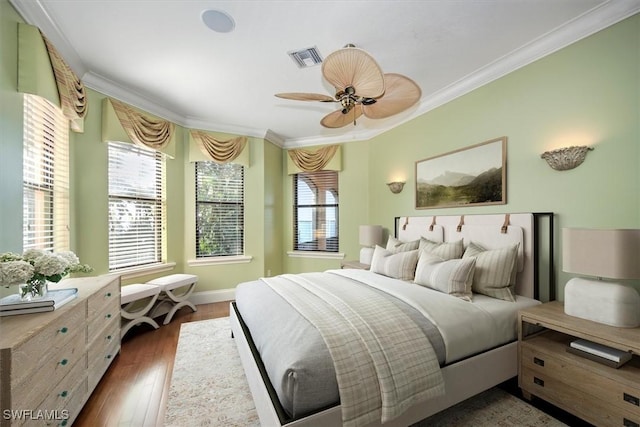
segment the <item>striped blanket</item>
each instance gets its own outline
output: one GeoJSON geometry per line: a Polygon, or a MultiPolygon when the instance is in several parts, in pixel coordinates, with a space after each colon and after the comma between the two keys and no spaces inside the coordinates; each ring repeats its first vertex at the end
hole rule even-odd
{"type": "Polygon", "coordinates": [[[358,427],[377,421],[384,423],[393,419],[414,405],[444,393],[444,386],[436,355],[429,341],[417,325],[405,314],[378,292],[339,275],[318,273],[305,273],[296,275],[285,275],[261,279],[297,310],[318,329],[328,348],[334,362],[341,403],[343,423],[344,427],[358,427]]]}

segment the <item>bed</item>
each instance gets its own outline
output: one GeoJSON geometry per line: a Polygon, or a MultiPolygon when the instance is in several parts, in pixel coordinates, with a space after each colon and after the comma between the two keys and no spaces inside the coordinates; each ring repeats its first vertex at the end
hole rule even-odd
{"type": "Polygon", "coordinates": [[[262,426],[352,426],[367,425],[408,426],[517,375],[516,315],[518,310],[540,303],[539,282],[552,289],[552,268],[547,265],[548,277],[541,276],[539,249],[541,215],[548,217],[545,258],[553,260],[553,214],[517,214],[415,217],[396,217],[395,231],[385,246],[371,252],[371,270],[330,270],[325,272],[285,275],[239,284],[231,310],[231,326],[262,426]],[[482,286],[497,281],[501,281],[500,286],[482,286]]]}

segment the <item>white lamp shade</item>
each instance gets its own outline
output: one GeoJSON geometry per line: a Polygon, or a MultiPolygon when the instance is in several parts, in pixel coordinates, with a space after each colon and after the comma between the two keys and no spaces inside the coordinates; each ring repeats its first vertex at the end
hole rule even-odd
{"type": "Polygon", "coordinates": [[[604,278],[619,279],[640,279],[640,229],[597,229],[563,228],[562,232],[563,258],[563,271],[571,273],[604,278]]]}
{"type": "Polygon", "coordinates": [[[359,243],[361,246],[372,247],[378,245],[382,243],[382,226],[378,225],[361,225],[359,228],[359,243]]]}

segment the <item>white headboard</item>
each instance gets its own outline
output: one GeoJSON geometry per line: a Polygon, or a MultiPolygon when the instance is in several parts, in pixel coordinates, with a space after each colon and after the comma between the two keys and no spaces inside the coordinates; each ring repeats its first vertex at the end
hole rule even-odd
{"type": "Polygon", "coordinates": [[[534,237],[534,215],[530,213],[512,213],[508,214],[446,215],[412,217],[396,217],[396,237],[402,241],[412,241],[423,237],[435,241],[456,241],[462,239],[466,248],[470,241],[474,241],[487,249],[494,249],[520,243],[517,268],[516,293],[522,295],[533,298],[537,297],[535,286],[534,237]]]}

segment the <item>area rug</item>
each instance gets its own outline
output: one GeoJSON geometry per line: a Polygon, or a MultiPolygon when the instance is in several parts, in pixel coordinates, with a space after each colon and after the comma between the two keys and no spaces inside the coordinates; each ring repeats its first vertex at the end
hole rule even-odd
{"type": "MultiPolygon", "coordinates": [[[[196,426],[253,427],[261,426],[258,418],[235,344],[231,336],[228,317],[194,322],[183,323],[181,327],[165,416],[165,426],[170,427],[196,426]]],[[[546,426],[554,427],[566,425],[499,388],[493,388],[418,423],[413,427],[456,426],[527,426],[531,427],[546,426]]]]}

